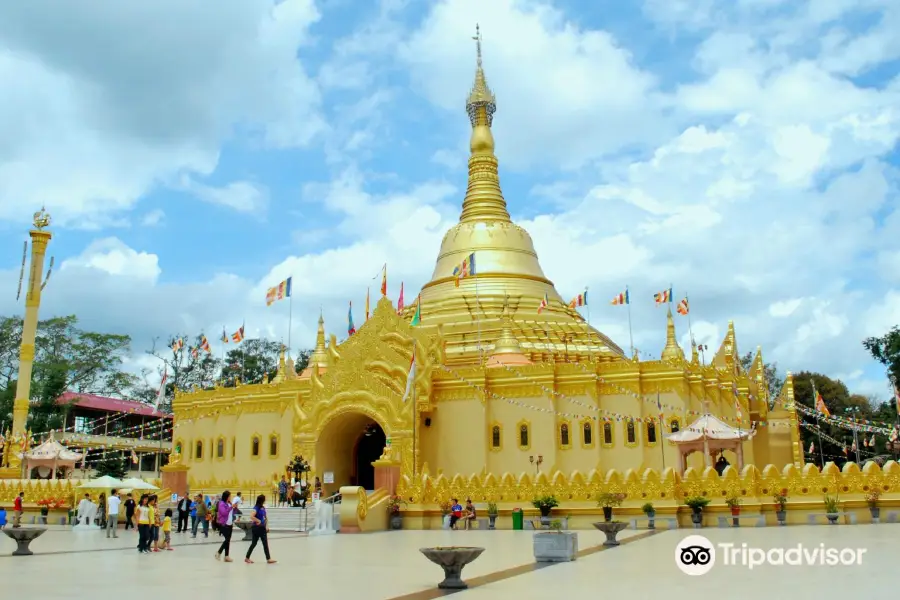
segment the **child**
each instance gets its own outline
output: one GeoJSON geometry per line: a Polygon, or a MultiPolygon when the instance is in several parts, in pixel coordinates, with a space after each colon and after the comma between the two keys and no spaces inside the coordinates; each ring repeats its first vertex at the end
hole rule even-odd
{"type": "Polygon", "coordinates": [[[4,530],[6,523],[7,525],[7,514],[5,509],[1,506],[0,507],[0,530],[4,530]]]}
{"type": "Polygon", "coordinates": [[[170,551],[174,550],[171,546],[171,524],[173,513],[172,509],[166,509],[164,518],[161,527],[164,538],[159,547],[170,551]]]}

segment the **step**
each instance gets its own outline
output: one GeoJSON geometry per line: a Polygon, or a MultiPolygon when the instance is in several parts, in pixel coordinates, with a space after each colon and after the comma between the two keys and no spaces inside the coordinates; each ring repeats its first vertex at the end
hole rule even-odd
{"type": "Polygon", "coordinates": [[[270,531],[306,531],[315,527],[316,512],[311,502],[305,509],[289,507],[273,508],[267,509],[267,514],[270,531]]]}

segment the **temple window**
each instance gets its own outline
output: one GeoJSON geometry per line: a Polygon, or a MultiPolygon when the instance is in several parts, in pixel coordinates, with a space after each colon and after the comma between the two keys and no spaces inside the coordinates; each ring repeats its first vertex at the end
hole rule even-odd
{"type": "Polygon", "coordinates": [[[657,440],[656,437],[656,428],[654,423],[650,422],[646,424],[646,439],[648,444],[655,444],[657,440]]]}
{"type": "Polygon", "coordinates": [[[278,452],[279,441],[277,435],[274,434],[269,437],[269,457],[278,457],[278,452]]]}
{"type": "Polygon", "coordinates": [[[563,422],[559,427],[559,442],[560,448],[566,449],[570,447],[570,434],[569,425],[567,422],[563,422]]]}
{"type": "Polygon", "coordinates": [[[491,448],[494,450],[499,450],[502,446],[502,441],[501,428],[499,424],[496,424],[491,427],[491,448]]]}
{"type": "Polygon", "coordinates": [[[606,446],[613,446],[613,437],[612,424],[609,422],[604,422],[603,427],[603,444],[606,446]]]}
{"type": "Polygon", "coordinates": [[[259,457],[260,453],[260,438],[257,436],[253,436],[251,442],[251,457],[259,457]]]}
{"type": "Polygon", "coordinates": [[[527,421],[523,421],[518,424],[518,433],[519,449],[526,450],[530,448],[530,425],[527,421]]]}
{"type": "Polygon", "coordinates": [[[592,423],[585,421],[582,426],[582,442],[583,446],[588,447],[593,446],[593,438],[592,423]]]}
{"type": "Polygon", "coordinates": [[[180,455],[182,454],[183,444],[181,440],[177,440],[175,444],[175,452],[180,455]]]}
{"type": "Polygon", "coordinates": [[[195,451],[195,459],[198,460],[202,460],[203,456],[203,443],[202,441],[198,441],[196,442],[195,451]]]}
{"type": "Polygon", "coordinates": [[[636,444],[636,434],[634,422],[630,419],[626,424],[626,444],[636,444]]]}
{"type": "Polygon", "coordinates": [[[225,442],[224,438],[219,438],[216,443],[216,459],[223,459],[225,454],[225,442]]]}
{"type": "Polygon", "coordinates": [[[670,432],[673,433],[680,431],[680,424],[678,419],[676,418],[675,418],[670,421],[670,432]]]}

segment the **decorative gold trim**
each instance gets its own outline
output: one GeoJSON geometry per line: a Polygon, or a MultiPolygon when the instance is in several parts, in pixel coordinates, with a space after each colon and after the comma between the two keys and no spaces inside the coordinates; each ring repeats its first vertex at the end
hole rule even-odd
{"type": "Polygon", "coordinates": [[[557,435],[557,447],[562,450],[567,450],[571,449],[573,432],[572,431],[571,424],[568,420],[564,419],[558,422],[556,427],[557,435]],[[563,435],[565,427],[565,440],[563,435]]]}
{"type": "Polygon", "coordinates": [[[281,435],[276,432],[272,432],[268,437],[268,445],[267,454],[269,458],[275,458],[279,457],[281,450],[281,435]],[[275,442],[275,453],[272,453],[272,443],[273,439],[275,442]]]}
{"type": "Polygon", "coordinates": [[[612,448],[615,444],[615,429],[611,421],[604,421],[600,428],[601,442],[601,446],[605,448],[612,448]],[[609,433],[609,442],[607,442],[607,433],[609,433]]]}
{"type": "Polygon", "coordinates": [[[531,425],[528,420],[523,419],[516,424],[516,442],[520,450],[526,451],[530,449],[532,444],[531,425]],[[525,428],[527,444],[522,445],[522,428],[525,428]]]}
{"type": "Polygon", "coordinates": [[[494,421],[490,423],[488,430],[489,444],[490,451],[497,452],[502,451],[503,445],[503,427],[501,423],[497,421],[494,421]],[[497,445],[494,444],[494,430],[497,429],[497,445]]]}
{"type": "Polygon", "coordinates": [[[658,426],[659,423],[655,421],[645,421],[642,428],[644,437],[644,443],[645,447],[656,447],[659,441],[659,437],[661,433],[658,426]],[[654,438],[653,442],[650,439],[650,432],[651,426],[653,428],[654,438]]]}
{"type": "Polygon", "coordinates": [[[593,420],[589,418],[583,418],[580,422],[579,432],[582,448],[589,449],[596,447],[596,436],[597,432],[593,427],[593,420]],[[590,432],[590,442],[586,441],[585,432],[590,432]]]}
{"type": "Polygon", "coordinates": [[[218,461],[224,461],[226,456],[226,441],[224,436],[220,436],[215,440],[214,453],[215,459],[218,461]]]}
{"type": "Polygon", "coordinates": [[[262,453],[262,435],[258,433],[252,433],[250,439],[250,448],[249,446],[251,460],[260,460],[262,453]],[[254,441],[256,441],[256,452],[254,455],[254,441]]]}
{"type": "Polygon", "coordinates": [[[623,425],[624,445],[627,447],[637,447],[638,443],[638,438],[636,425],[633,419],[628,419],[623,421],[623,425]]]}
{"type": "Polygon", "coordinates": [[[204,459],[204,441],[201,439],[199,439],[194,442],[194,462],[202,462],[204,459]]]}

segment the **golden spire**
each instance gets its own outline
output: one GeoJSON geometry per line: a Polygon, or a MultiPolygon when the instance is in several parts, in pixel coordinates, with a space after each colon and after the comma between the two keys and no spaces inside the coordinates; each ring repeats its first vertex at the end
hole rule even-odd
{"type": "Polygon", "coordinates": [[[736,341],[736,337],[733,320],[729,320],[728,325],[727,332],[713,360],[713,364],[718,368],[729,369],[736,373],[740,373],[740,363],[736,341]]]}
{"type": "Polygon", "coordinates": [[[285,347],[282,343],[280,354],[276,375],[273,379],[271,383],[280,383],[286,379],[285,372],[286,374],[285,365],[285,347]]]}
{"type": "Polygon", "coordinates": [[[692,350],[691,365],[695,366],[699,365],[699,354],[696,342],[692,338],[691,343],[692,350]]]}
{"type": "Polygon", "coordinates": [[[667,313],[667,330],[666,345],[662,352],[661,357],[662,360],[684,360],[684,355],[683,351],[677,342],[675,327],[673,316],[670,307],[667,313]]]}
{"type": "Polygon", "coordinates": [[[503,310],[501,316],[501,333],[494,345],[493,355],[506,354],[522,354],[522,351],[517,340],[512,331],[512,320],[509,312],[508,297],[504,301],[503,310]]]}
{"type": "Polygon", "coordinates": [[[496,110],[496,99],[489,87],[483,70],[480,27],[476,26],[476,36],[472,37],[476,41],[477,61],[475,80],[466,103],[466,109],[472,128],[470,143],[470,151],[468,184],[460,222],[477,221],[498,221],[509,222],[510,218],[500,186],[498,171],[498,162],[494,152],[495,145],[491,129],[493,115],[496,110]]]}
{"type": "Polygon", "coordinates": [[[311,368],[315,368],[319,371],[323,370],[327,365],[327,361],[326,338],[324,324],[324,318],[320,310],[320,316],[318,322],[318,326],[315,349],[311,355],[309,360],[307,369],[304,370],[303,375],[307,375],[311,368]]]}

